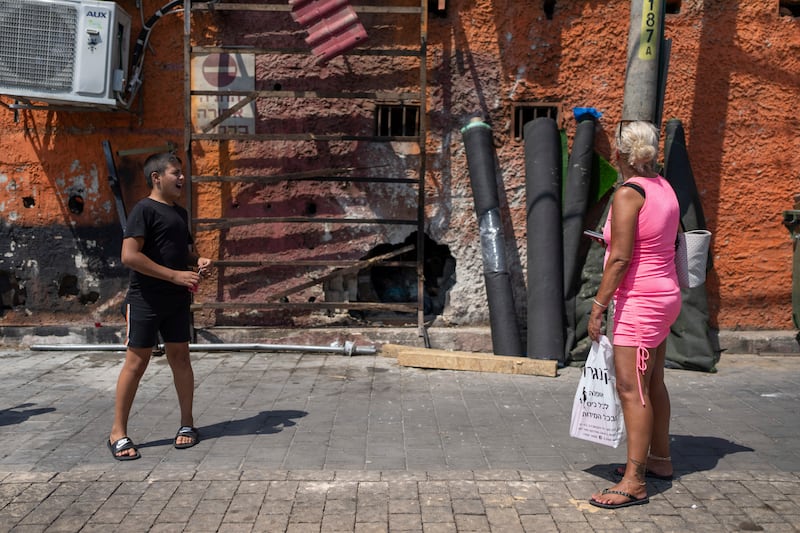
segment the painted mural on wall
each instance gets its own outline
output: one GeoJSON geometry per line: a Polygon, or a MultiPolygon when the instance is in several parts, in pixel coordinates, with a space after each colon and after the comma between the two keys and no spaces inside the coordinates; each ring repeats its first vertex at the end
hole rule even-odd
{"type": "MultiPolygon", "coordinates": [[[[521,324],[525,315],[525,174],[523,146],[518,134],[519,107],[533,104],[557,107],[560,123],[570,141],[576,128],[571,109],[588,105],[601,111],[595,148],[599,155],[609,157],[612,130],[621,115],[630,1],[525,3],[508,0],[452,0],[444,13],[431,13],[428,23],[425,176],[425,234],[433,245],[447,247],[437,272],[447,289],[434,318],[444,326],[488,323],[479,238],[460,128],[478,115],[494,130],[503,217],[508,231],[506,248],[521,324]]],[[[672,43],[663,117],[681,119],[708,225],[714,233],[714,266],[707,283],[712,327],[782,329],[792,327],[790,294],[792,249],[779,213],[793,207],[800,171],[800,128],[790,115],[800,87],[800,20],[766,0],[723,2],[682,1],[666,19],[666,36],[672,43]]],[[[102,141],[112,144],[125,206],[147,194],[140,168],[148,150],[161,150],[171,142],[185,158],[183,16],[173,12],[161,18],[150,34],[139,98],[129,111],[0,110],[0,324],[122,323],[119,309],[128,277],[119,260],[121,232],[102,141]]],[[[193,188],[193,216],[204,220],[312,216],[415,219],[416,189],[401,179],[412,177],[421,156],[409,142],[369,143],[359,140],[278,140],[258,143],[235,139],[220,143],[198,142],[191,151],[193,174],[205,176],[288,176],[292,179],[197,182],[193,188]],[[338,171],[353,181],[307,181],[293,177],[322,169],[338,171]],[[385,177],[396,181],[370,187],[358,178],[385,177]]],[[[319,133],[374,136],[380,109],[415,102],[382,100],[381,93],[412,93],[419,88],[419,68],[411,58],[344,54],[318,66],[312,55],[254,54],[254,89],[282,93],[244,107],[258,135],[319,133]],[[295,97],[302,91],[372,91],[376,97],[343,103],[335,99],[295,97]]],[[[386,245],[399,247],[416,231],[413,225],[382,225],[265,223],[218,227],[212,222],[194,228],[203,253],[221,259],[360,260],[386,245]]],[[[305,34],[285,10],[251,15],[223,12],[196,15],[194,42],[210,46],[236,42],[256,48],[303,47],[305,34]]],[[[294,269],[253,267],[220,270],[198,293],[206,301],[244,302],[264,300],[310,275],[294,269]]],[[[418,47],[419,24],[402,15],[383,20],[380,32],[369,33],[378,16],[360,13],[371,47],[418,47]]],[[[203,324],[287,324],[286,316],[274,311],[206,310],[198,315],[203,324]]],[[[353,296],[372,287],[356,276],[313,286],[292,296],[300,301],[353,296]]],[[[131,15],[132,36],[142,26],[135,1],[121,0],[118,4],[131,15]]],[[[145,20],[161,7],[161,1],[144,0],[141,7],[145,20]]],[[[330,323],[331,315],[310,316],[305,323],[330,323]]],[[[397,5],[419,5],[415,0],[400,0],[397,5]]]]}

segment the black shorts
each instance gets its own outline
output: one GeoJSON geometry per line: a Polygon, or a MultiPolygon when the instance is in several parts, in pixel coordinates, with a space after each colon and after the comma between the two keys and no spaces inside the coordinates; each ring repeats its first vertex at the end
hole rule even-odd
{"type": "Polygon", "coordinates": [[[126,300],[125,312],[127,325],[126,340],[126,346],[132,348],[146,348],[154,346],[158,343],[158,336],[159,332],[165,343],[178,343],[189,342],[191,321],[190,300],[188,291],[186,297],[170,298],[157,297],[150,298],[129,294],[126,300]]]}

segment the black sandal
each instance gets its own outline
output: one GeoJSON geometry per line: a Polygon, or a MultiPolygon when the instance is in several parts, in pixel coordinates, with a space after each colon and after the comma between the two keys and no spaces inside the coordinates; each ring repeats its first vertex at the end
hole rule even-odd
{"type": "Polygon", "coordinates": [[[115,460],[122,461],[127,461],[139,459],[141,455],[136,448],[136,446],[129,437],[125,436],[112,443],[108,438],[106,441],[107,446],[115,460]],[[136,453],[133,455],[117,455],[121,452],[133,449],[136,453]]]}
{"type": "Polygon", "coordinates": [[[192,447],[199,443],[200,439],[199,433],[196,427],[190,426],[183,426],[179,428],[179,429],[175,437],[174,444],[175,449],[184,449],[192,447]],[[178,439],[179,437],[183,437],[191,439],[190,442],[179,444],[178,439]]]}

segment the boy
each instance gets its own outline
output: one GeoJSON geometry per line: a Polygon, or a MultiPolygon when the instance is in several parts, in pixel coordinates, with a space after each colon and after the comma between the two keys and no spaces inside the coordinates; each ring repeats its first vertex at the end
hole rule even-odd
{"type": "Polygon", "coordinates": [[[149,156],[144,165],[145,178],[152,192],[134,207],[127,219],[121,254],[122,263],[131,269],[130,284],[126,300],[127,334],[125,359],[117,382],[114,420],[107,445],[114,459],[122,461],[138,459],[140,454],[132,440],[127,435],[127,422],[138,386],[148,364],[159,332],[164,340],[166,356],[172,372],[180,409],[180,427],[174,441],[175,448],[189,448],[199,443],[199,434],[194,425],[192,410],[194,381],[189,352],[191,292],[195,292],[202,272],[211,266],[211,259],[197,256],[192,249],[193,241],[189,231],[187,211],[175,203],[180,199],[185,178],[182,173],[180,160],[170,152],[149,156]],[[188,269],[195,265],[198,272],[188,269]]]}

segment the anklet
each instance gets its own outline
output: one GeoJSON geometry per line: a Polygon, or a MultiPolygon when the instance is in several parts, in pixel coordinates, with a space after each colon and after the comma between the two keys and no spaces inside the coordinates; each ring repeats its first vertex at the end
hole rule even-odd
{"type": "Polygon", "coordinates": [[[663,457],[650,454],[649,454],[647,459],[651,459],[661,461],[667,461],[671,462],[671,456],[663,457]]]}

